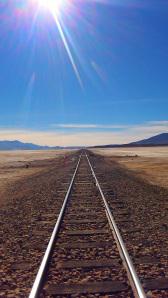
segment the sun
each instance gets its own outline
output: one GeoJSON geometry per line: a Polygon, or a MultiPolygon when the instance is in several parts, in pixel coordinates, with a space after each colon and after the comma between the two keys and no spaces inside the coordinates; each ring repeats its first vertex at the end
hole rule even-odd
{"type": "Polygon", "coordinates": [[[36,16],[39,14],[41,9],[49,11],[54,20],[59,33],[66,51],[75,74],[78,80],[81,87],[83,88],[83,86],[79,71],[72,53],[71,51],[71,47],[68,45],[71,43],[72,45],[72,41],[68,42],[68,36],[67,31],[63,22],[61,15],[65,15],[69,12],[70,12],[72,5],[71,6],[72,0],[33,0],[31,1],[35,1],[38,7],[36,16]]]}
{"type": "Polygon", "coordinates": [[[48,9],[50,12],[56,14],[54,13],[59,13],[61,9],[65,4],[65,1],[67,0],[37,0],[39,7],[46,9],[48,9]]]}

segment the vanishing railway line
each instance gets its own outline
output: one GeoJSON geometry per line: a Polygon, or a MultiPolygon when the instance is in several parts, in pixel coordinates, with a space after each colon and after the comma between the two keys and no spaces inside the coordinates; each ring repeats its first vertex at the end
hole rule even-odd
{"type": "Polygon", "coordinates": [[[29,298],[42,297],[137,297],[146,297],[143,289],[114,220],[98,181],[96,177],[88,156],[83,152],[79,159],[58,218],[37,275],[29,297],[29,298]]]}

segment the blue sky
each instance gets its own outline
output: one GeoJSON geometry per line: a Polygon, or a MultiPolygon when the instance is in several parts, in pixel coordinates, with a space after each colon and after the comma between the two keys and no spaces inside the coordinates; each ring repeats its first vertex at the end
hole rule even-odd
{"type": "Polygon", "coordinates": [[[168,58],[168,1],[143,0],[139,1],[119,0],[65,0],[57,16],[65,39],[66,45],[61,35],[57,24],[50,10],[33,0],[0,0],[0,108],[0,139],[18,139],[42,144],[57,145],[76,145],[127,142],[167,131],[168,125],[168,58]]]}

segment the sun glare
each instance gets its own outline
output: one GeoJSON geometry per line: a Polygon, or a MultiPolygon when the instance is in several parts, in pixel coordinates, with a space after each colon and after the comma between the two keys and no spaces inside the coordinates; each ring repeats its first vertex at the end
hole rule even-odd
{"type": "Polygon", "coordinates": [[[71,0],[35,0],[38,4],[39,8],[42,8],[50,11],[50,12],[53,17],[58,30],[63,43],[68,56],[71,64],[73,68],[75,74],[79,82],[81,87],[83,87],[82,80],[81,80],[79,72],[72,53],[71,50],[68,40],[67,35],[65,32],[63,21],[61,19],[61,15],[68,7],[68,2],[71,0]]]}
{"type": "Polygon", "coordinates": [[[43,9],[47,9],[52,13],[58,13],[63,5],[64,5],[66,0],[37,0],[40,7],[45,8],[43,9]]]}

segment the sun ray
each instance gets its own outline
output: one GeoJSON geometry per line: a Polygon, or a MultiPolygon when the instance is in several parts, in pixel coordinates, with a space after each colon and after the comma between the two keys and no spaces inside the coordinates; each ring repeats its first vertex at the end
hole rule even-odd
{"type": "Polygon", "coordinates": [[[57,15],[53,10],[52,12],[51,12],[53,16],[57,26],[59,32],[65,48],[67,53],[72,66],[76,76],[79,82],[81,87],[83,88],[83,84],[77,67],[75,63],[74,59],[71,52],[67,41],[64,33],[60,22],[57,15]]]}
{"type": "Polygon", "coordinates": [[[71,52],[70,47],[66,38],[63,28],[59,19],[60,12],[62,7],[65,5],[66,1],[67,0],[35,0],[37,1],[40,8],[43,8],[48,9],[51,14],[52,15],[55,22],[61,38],[65,49],[66,51],[71,64],[77,79],[81,87],[82,88],[83,88],[83,84],[81,79],[79,71],[76,64],[73,56],[71,52]]]}

